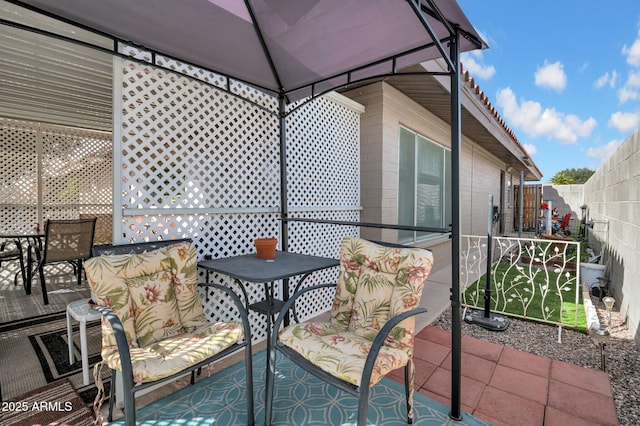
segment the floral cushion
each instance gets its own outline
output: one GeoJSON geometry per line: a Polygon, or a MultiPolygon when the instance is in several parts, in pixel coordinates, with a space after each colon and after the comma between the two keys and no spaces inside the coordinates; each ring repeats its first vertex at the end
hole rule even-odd
{"type": "MultiPolygon", "coordinates": [[[[88,259],[84,265],[88,281],[97,304],[108,307],[116,313],[122,322],[131,352],[134,376],[140,380],[151,381],[176,372],[205,359],[243,338],[243,329],[240,323],[210,324],[205,317],[197,288],[197,259],[195,246],[187,241],[140,254],[107,255],[88,259]]],[[[103,337],[102,356],[111,369],[121,369],[115,338],[109,322],[103,317],[102,328],[103,337]]]]}
{"type": "MultiPolygon", "coordinates": [[[[243,329],[241,324],[234,322],[228,323],[208,323],[197,328],[189,333],[182,333],[156,342],[148,346],[143,347],[131,348],[130,353],[135,383],[152,382],[182,371],[199,362],[203,361],[237,342],[243,338],[243,329]]],[[[102,350],[103,359],[111,369],[121,370],[120,356],[116,347],[112,346],[102,350]]]]}
{"type": "Polygon", "coordinates": [[[391,300],[394,294],[394,288],[395,274],[383,273],[371,268],[367,265],[362,265],[360,269],[355,293],[351,299],[352,303],[348,326],[347,330],[361,335],[364,337],[368,335],[370,340],[373,340],[378,332],[386,322],[390,315],[391,300]]]}
{"type": "MultiPolygon", "coordinates": [[[[427,250],[416,248],[390,248],[357,238],[344,238],[340,248],[340,269],[330,321],[326,323],[314,322],[291,325],[280,332],[279,339],[282,343],[294,349],[311,362],[328,372],[352,384],[359,385],[365,361],[372,343],[379,331],[389,319],[419,306],[423,288],[433,263],[432,254],[427,250]]],[[[413,353],[413,340],[414,318],[410,317],[394,327],[377,357],[370,384],[375,384],[389,371],[406,365],[413,353]]]]}
{"type": "MultiPolygon", "coordinates": [[[[432,267],[433,259],[430,251],[417,248],[390,248],[357,238],[344,238],[340,248],[340,267],[335,297],[331,315],[331,325],[337,329],[348,330],[362,336],[367,336],[371,341],[389,318],[419,306],[424,285],[432,267]]],[[[413,347],[413,336],[414,318],[410,317],[395,327],[387,344],[398,347],[413,347]]]]}
{"type": "MultiPolygon", "coordinates": [[[[291,325],[280,332],[279,341],[290,347],[321,369],[349,383],[359,386],[366,359],[372,345],[370,340],[353,332],[336,330],[327,322],[309,322],[291,325]]],[[[379,353],[374,366],[369,386],[376,384],[388,373],[407,364],[409,357],[408,352],[384,344],[379,353]]]]}
{"type": "Polygon", "coordinates": [[[136,313],[135,326],[138,346],[144,346],[183,332],[182,326],[174,292],[171,273],[163,271],[152,274],[134,278],[126,279],[125,282],[129,289],[132,303],[136,313]]]}
{"type": "Polygon", "coordinates": [[[204,315],[202,304],[197,288],[197,259],[195,245],[188,243],[184,243],[176,246],[170,251],[171,257],[165,261],[172,265],[172,280],[178,310],[183,328],[186,332],[190,332],[201,326],[209,324],[204,315]]]}

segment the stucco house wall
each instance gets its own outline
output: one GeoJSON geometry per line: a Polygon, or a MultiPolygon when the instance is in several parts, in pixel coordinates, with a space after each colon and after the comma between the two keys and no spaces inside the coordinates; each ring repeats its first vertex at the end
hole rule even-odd
{"type": "MultiPolygon", "coordinates": [[[[383,82],[373,84],[342,93],[365,106],[365,112],[361,117],[361,184],[362,221],[367,222],[393,224],[398,223],[399,147],[399,129],[402,125],[446,147],[451,148],[450,126],[392,86],[383,82]]],[[[486,235],[489,194],[494,196],[494,205],[499,205],[501,187],[500,180],[501,172],[507,167],[467,136],[463,135],[461,158],[461,234],[486,235]]],[[[427,240],[421,244],[434,252],[434,272],[451,264],[451,245],[449,237],[446,233],[441,237],[427,240]]],[[[397,230],[362,228],[361,235],[368,239],[394,242],[398,241],[397,230]]]]}

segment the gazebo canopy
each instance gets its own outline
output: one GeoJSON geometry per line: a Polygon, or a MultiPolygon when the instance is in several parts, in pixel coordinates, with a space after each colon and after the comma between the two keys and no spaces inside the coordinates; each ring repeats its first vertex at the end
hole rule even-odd
{"type": "Polygon", "coordinates": [[[460,52],[487,47],[453,0],[295,0],[187,0],[147,0],[143,1],[115,0],[90,1],[82,0],[8,0],[13,3],[38,10],[121,41],[138,45],[150,51],[229,76],[277,96],[283,93],[288,101],[293,101],[376,76],[393,74],[404,68],[435,58],[448,57],[448,43],[456,31],[461,35],[459,48],[460,52]]]}
{"type": "MultiPolygon", "coordinates": [[[[7,0],[12,3],[46,14],[111,38],[114,42],[111,50],[95,45],[100,50],[119,55],[118,44],[139,46],[151,54],[151,63],[156,64],[156,56],[169,57],[225,76],[250,85],[277,97],[280,120],[280,156],[282,247],[286,252],[288,211],[287,198],[285,103],[307,98],[311,99],[329,91],[376,78],[398,75],[410,67],[432,59],[444,59],[447,70],[443,72],[420,72],[424,74],[450,76],[451,137],[452,255],[452,349],[451,418],[461,419],[461,330],[459,282],[460,226],[459,182],[461,135],[460,71],[459,52],[487,47],[454,0],[244,0],[93,0],[7,0]]],[[[25,26],[0,18],[1,24],[23,28],[25,26]]],[[[29,29],[36,32],[68,39],[36,28],[29,29]]]]}

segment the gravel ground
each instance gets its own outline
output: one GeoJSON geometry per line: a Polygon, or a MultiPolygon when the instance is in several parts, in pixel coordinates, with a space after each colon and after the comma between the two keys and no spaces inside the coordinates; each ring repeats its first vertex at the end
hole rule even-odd
{"type": "MultiPolygon", "coordinates": [[[[564,362],[595,369],[601,369],[599,348],[587,334],[573,331],[563,330],[561,336],[562,343],[558,343],[558,328],[549,325],[516,319],[512,319],[508,329],[503,332],[496,332],[462,322],[462,334],[564,362]]],[[[619,313],[614,311],[611,318],[612,326],[608,328],[611,334],[609,341],[605,348],[607,372],[610,378],[620,426],[640,425],[640,353],[634,343],[623,317],[619,313]]],[[[451,320],[451,312],[449,308],[431,325],[450,330],[451,320]]],[[[603,304],[592,296],[592,301],[598,312],[599,321],[602,326],[607,326],[607,315],[603,304]]]]}

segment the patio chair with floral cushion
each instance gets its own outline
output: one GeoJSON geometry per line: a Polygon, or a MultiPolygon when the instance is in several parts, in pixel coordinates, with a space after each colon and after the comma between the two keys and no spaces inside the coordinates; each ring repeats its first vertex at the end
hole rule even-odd
{"type": "Polygon", "coordinates": [[[403,367],[405,375],[407,419],[410,424],[413,419],[413,392],[414,366],[413,362],[414,326],[415,315],[427,311],[419,306],[423,288],[434,261],[430,251],[418,248],[388,247],[358,238],[344,238],[340,248],[340,266],[337,284],[323,284],[302,289],[292,296],[283,307],[275,321],[271,348],[269,348],[270,369],[267,373],[265,412],[266,425],[271,424],[272,418],[276,364],[276,352],[280,352],[307,371],[359,398],[357,425],[365,425],[370,388],[392,371],[403,367]],[[337,287],[329,321],[323,322],[310,321],[290,325],[278,331],[287,312],[299,297],[308,292],[327,287],[337,287]]]}
{"type": "MultiPolygon", "coordinates": [[[[135,425],[135,393],[157,383],[177,378],[186,373],[193,372],[210,363],[235,352],[244,350],[246,377],[247,424],[254,425],[251,338],[247,312],[239,298],[227,287],[212,283],[198,284],[196,247],[190,242],[185,241],[141,253],[101,255],[86,261],[85,269],[95,302],[95,307],[102,315],[102,362],[95,367],[94,376],[99,382],[101,365],[107,365],[112,371],[112,383],[115,383],[116,371],[122,372],[124,405],[126,425],[135,425]],[[240,316],[241,321],[209,322],[205,317],[198,290],[198,286],[224,293],[240,316]]],[[[115,388],[112,384],[108,420],[112,421],[115,388]]],[[[94,408],[98,416],[102,401],[98,397],[94,408]]]]}

